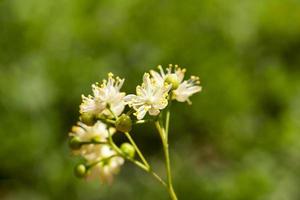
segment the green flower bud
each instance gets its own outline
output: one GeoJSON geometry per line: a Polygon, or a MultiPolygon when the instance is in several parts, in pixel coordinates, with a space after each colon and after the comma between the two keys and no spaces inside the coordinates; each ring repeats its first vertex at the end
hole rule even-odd
{"type": "Polygon", "coordinates": [[[95,115],[90,113],[82,113],[80,117],[80,121],[87,125],[91,126],[95,124],[96,120],[95,115]]]}
{"type": "Polygon", "coordinates": [[[70,148],[74,150],[78,150],[81,146],[81,142],[79,138],[80,137],[74,136],[70,138],[69,143],[70,148]]]}
{"type": "Polygon", "coordinates": [[[76,165],[74,169],[74,173],[76,177],[81,178],[85,177],[87,173],[87,169],[85,165],[83,164],[79,164],[77,165],[76,165]]]}
{"type": "Polygon", "coordinates": [[[130,132],[132,128],[132,122],[131,118],[127,115],[126,114],[122,114],[117,120],[115,124],[117,130],[123,132],[130,132]]]}
{"type": "Polygon", "coordinates": [[[91,141],[94,142],[102,142],[101,138],[99,137],[101,136],[96,136],[92,138],[91,141]]]}
{"type": "Polygon", "coordinates": [[[178,88],[180,83],[179,82],[178,78],[176,74],[169,74],[166,76],[165,83],[172,84],[172,89],[176,89],[178,88]]]}
{"type": "Polygon", "coordinates": [[[133,158],[135,154],[135,150],[133,146],[131,144],[127,143],[123,143],[120,148],[123,153],[127,156],[131,158],[133,158]]]}

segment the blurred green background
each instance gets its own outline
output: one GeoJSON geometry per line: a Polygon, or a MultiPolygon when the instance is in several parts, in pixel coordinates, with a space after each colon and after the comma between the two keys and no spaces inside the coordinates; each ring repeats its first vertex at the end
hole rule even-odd
{"type": "MultiPolygon", "coordinates": [[[[144,72],[161,64],[165,66],[170,63],[177,64],[187,68],[187,75],[199,75],[202,82],[203,92],[192,97],[193,105],[174,104],[172,116],[170,139],[175,188],[180,199],[191,200],[300,200],[300,15],[300,2],[296,0],[174,0],[147,1],[137,0],[0,0],[0,142],[0,199],[8,200],[21,199],[39,200],[58,199],[88,200],[133,199],[168,199],[167,195],[154,179],[129,163],[124,166],[112,185],[103,185],[96,181],[88,182],[73,177],[73,166],[79,161],[71,157],[67,144],[67,133],[77,120],[81,94],[90,94],[90,84],[106,77],[109,71],[127,79],[123,91],[134,92],[135,85],[139,84],[144,72]]],[[[152,127],[134,128],[134,137],[158,172],[164,174],[161,146],[158,135],[152,127]]]]}

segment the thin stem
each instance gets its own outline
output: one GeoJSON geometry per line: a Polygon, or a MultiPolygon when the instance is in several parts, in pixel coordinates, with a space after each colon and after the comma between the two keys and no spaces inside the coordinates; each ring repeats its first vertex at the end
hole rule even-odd
{"type": "Polygon", "coordinates": [[[166,132],[165,130],[166,136],[167,142],[168,140],[168,134],[169,130],[170,116],[170,110],[168,110],[166,114],[166,122],[165,127],[166,125],[166,132]]]}
{"type": "Polygon", "coordinates": [[[115,120],[107,119],[102,117],[98,117],[98,119],[104,122],[114,125],[115,124],[115,120]]]}
{"type": "Polygon", "coordinates": [[[137,166],[145,171],[147,171],[148,173],[149,169],[149,168],[139,161],[136,160],[125,155],[124,156],[125,158],[137,166]]]}
{"type": "Polygon", "coordinates": [[[131,108],[131,109],[125,114],[129,116],[130,115],[133,113],[134,113],[134,109],[131,108]]]}
{"type": "Polygon", "coordinates": [[[155,171],[150,170],[149,172],[160,182],[163,186],[167,187],[167,183],[166,185],[165,181],[163,181],[161,177],[154,172],[155,171]]]}
{"type": "Polygon", "coordinates": [[[151,168],[149,168],[140,162],[135,160],[128,157],[125,158],[134,164],[138,167],[145,171],[146,172],[150,174],[164,186],[167,187],[167,185],[160,176],[153,171],[152,172],[151,168]]]}
{"type": "Polygon", "coordinates": [[[84,142],[80,142],[80,145],[84,145],[93,144],[107,144],[107,142],[103,142],[93,141],[86,141],[84,142]]]}
{"type": "Polygon", "coordinates": [[[113,142],[112,137],[109,131],[108,132],[108,136],[109,134],[108,140],[111,146],[118,154],[123,156],[124,158],[123,153],[117,145],[113,142]]]}
{"type": "Polygon", "coordinates": [[[155,125],[158,131],[162,141],[163,144],[165,140],[165,136],[161,126],[159,122],[157,121],[156,120],[155,125]]]}
{"type": "Polygon", "coordinates": [[[86,168],[90,168],[98,164],[98,163],[105,162],[111,159],[112,158],[118,156],[116,154],[114,155],[112,155],[103,159],[96,161],[86,166],[88,167],[86,168]]]}
{"type": "Polygon", "coordinates": [[[125,134],[128,139],[135,149],[139,156],[143,162],[147,167],[148,168],[150,168],[150,165],[149,164],[139,149],[129,133],[130,132],[125,132],[125,134]]]}
{"type": "Polygon", "coordinates": [[[107,108],[111,113],[115,120],[116,118],[117,120],[117,117],[113,111],[112,110],[110,105],[108,105],[107,108]]]}
{"type": "Polygon", "coordinates": [[[166,165],[167,177],[168,181],[167,182],[169,195],[172,200],[177,200],[177,197],[173,188],[172,182],[172,178],[171,171],[169,153],[168,140],[167,136],[168,134],[167,132],[169,124],[169,120],[170,114],[167,113],[166,124],[167,125],[166,130],[161,126],[159,122],[157,120],[155,123],[157,129],[160,135],[162,141],[165,158],[166,165]]]}
{"type": "MultiPolygon", "coordinates": [[[[171,198],[175,200],[177,200],[177,197],[173,187],[172,176],[170,164],[169,150],[168,137],[169,130],[170,118],[170,109],[168,109],[167,112],[166,117],[165,130],[166,140],[164,149],[165,149],[166,164],[168,169],[167,173],[168,177],[168,181],[170,193],[171,198]]],[[[171,101],[170,104],[171,106],[171,101]]]]}
{"type": "Polygon", "coordinates": [[[162,178],[153,171],[152,170],[150,167],[151,166],[146,166],[142,163],[136,160],[125,155],[121,150],[113,141],[110,132],[109,135],[109,142],[111,145],[111,146],[117,153],[118,154],[124,158],[128,160],[134,164],[138,167],[150,174],[164,186],[167,187],[167,185],[162,179],[162,178]]]}
{"type": "Polygon", "coordinates": [[[165,128],[165,140],[164,149],[166,160],[167,169],[168,175],[168,181],[170,186],[172,186],[172,178],[170,164],[169,151],[168,138],[169,126],[170,114],[170,110],[167,110],[165,128]]]}

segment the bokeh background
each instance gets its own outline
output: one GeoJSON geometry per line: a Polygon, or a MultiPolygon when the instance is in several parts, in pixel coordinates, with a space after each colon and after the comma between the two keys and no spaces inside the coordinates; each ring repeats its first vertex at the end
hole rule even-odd
{"type": "MultiPolygon", "coordinates": [[[[21,199],[39,200],[58,199],[88,200],[133,199],[168,199],[167,193],[151,177],[130,164],[124,166],[112,185],[103,185],[96,181],[88,182],[74,178],[73,167],[78,161],[70,155],[67,143],[67,133],[77,120],[81,94],[89,94],[91,83],[104,79],[109,71],[127,79],[123,90],[134,92],[135,85],[140,84],[143,73],[161,64],[165,66],[170,63],[177,64],[187,68],[187,75],[197,75],[201,77],[203,92],[192,97],[193,105],[174,104],[171,122],[170,144],[175,186],[179,199],[192,200],[300,200],[300,2],[296,0],[172,0],[149,1],[135,0],[0,0],[0,174],[0,199],[8,200],[21,199]]],[[[158,135],[151,126],[134,129],[133,135],[159,174],[165,173],[158,135]]]]}

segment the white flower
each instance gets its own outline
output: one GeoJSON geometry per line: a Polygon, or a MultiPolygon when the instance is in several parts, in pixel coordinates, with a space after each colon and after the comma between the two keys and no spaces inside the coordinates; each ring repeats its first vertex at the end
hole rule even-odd
{"type": "MultiPolygon", "coordinates": [[[[82,104],[80,106],[80,113],[84,113],[97,114],[102,112],[106,107],[105,103],[101,101],[100,100],[99,98],[95,97],[94,97],[90,95],[87,97],[83,95],[82,96],[82,104]]],[[[93,92],[94,90],[93,84],[93,87],[93,92]]]]}
{"type": "MultiPolygon", "coordinates": [[[[101,121],[97,121],[93,126],[88,126],[80,122],[78,122],[78,126],[73,126],[72,128],[72,132],[69,133],[70,136],[77,136],[80,140],[81,141],[86,142],[90,141],[95,138],[97,138],[97,140],[104,142],[106,142],[109,135],[106,124],[102,123],[101,121]]],[[[113,129],[111,129],[110,131],[110,135],[114,133],[113,129]]]]}
{"type": "MultiPolygon", "coordinates": [[[[108,141],[109,134],[113,135],[114,134],[116,130],[112,128],[107,129],[107,128],[106,124],[105,124],[100,121],[97,122],[97,123],[92,126],[88,126],[80,122],[78,122],[78,126],[73,126],[72,128],[72,132],[69,133],[70,136],[77,136],[81,143],[82,142],[90,142],[94,140],[95,141],[104,143],[108,141]]],[[[81,146],[79,150],[74,150],[73,153],[77,155],[79,154],[87,160],[93,161],[97,160],[102,157],[102,154],[101,149],[103,145],[104,144],[94,144],[90,143],[92,144],[85,144],[81,146]]]]}
{"type": "Polygon", "coordinates": [[[108,108],[108,105],[116,117],[117,116],[118,116],[123,112],[125,105],[123,101],[123,97],[125,96],[125,92],[120,92],[120,90],[124,82],[124,79],[120,79],[119,77],[114,78],[112,73],[108,73],[108,80],[103,80],[102,84],[99,87],[99,84],[93,84],[92,87],[93,92],[93,96],[89,95],[88,97],[82,95],[82,103],[80,106],[80,113],[85,113],[98,114],[100,113],[106,115],[111,115],[110,111],[106,108],[108,108]]]}
{"type": "MultiPolygon", "coordinates": [[[[87,175],[87,179],[92,179],[96,177],[100,178],[104,182],[111,182],[114,174],[116,174],[119,170],[120,166],[124,163],[124,159],[122,157],[118,156],[116,152],[107,144],[94,144],[85,144],[81,146],[79,150],[75,150],[74,153],[81,156],[85,159],[88,166],[91,166],[87,175]]],[[[106,125],[99,120],[94,126],[88,126],[80,122],[79,121],[78,126],[74,126],[71,133],[69,133],[70,136],[74,136],[78,137],[81,142],[90,142],[94,139],[99,142],[103,142],[103,143],[107,142],[110,133],[111,135],[115,132],[114,128],[107,129],[106,125]]]]}
{"type": "Polygon", "coordinates": [[[124,99],[125,102],[131,107],[133,107],[136,112],[135,114],[139,120],[143,118],[146,114],[148,111],[150,115],[155,116],[159,114],[161,110],[165,108],[168,104],[167,95],[168,97],[168,92],[172,86],[165,84],[162,86],[158,84],[152,79],[150,79],[150,75],[149,73],[145,73],[143,77],[143,82],[141,86],[137,86],[136,91],[136,95],[130,94],[132,95],[127,95],[124,99]]]}
{"type": "Polygon", "coordinates": [[[119,172],[121,165],[123,165],[124,161],[124,159],[123,158],[119,156],[115,156],[116,154],[117,153],[113,150],[107,145],[103,145],[101,151],[102,156],[101,160],[96,163],[90,170],[88,174],[88,179],[92,179],[99,178],[102,182],[106,182],[111,183],[113,180],[113,176],[119,172]]]}
{"type": "Polygon", "coordinates": [[[198,77],[194,76],[190,76],[192,77],[188,80],[183,81],[176,90],[173,90],[173,94],[172,98],[175,99],[180,102],[183,102],[187,101],[190,105],[191,103],[189,97],[196,93],[201,91],[203,87],[199,86],[200,82],[198,77]]]}
{"type": "Polygon", "coordinates": [[[157,71],[151,70],[150,72],[156,83],[162,86],[166,83],[165,82],[169,83],[173,85],[172,95],[172,99],[175,99],[180,102],[185,102],[192,103],[189,99],[189,97],[196,93],[201,91],[201,86],[199,86],[200,82],[198,77],[194,76],[193,76],[188,80],[183,80],[185,75],[186,69],[182,69],[176,65],[175,66],[171,65],[166,69],[166,74],[163,69],[161,65],[158,66],[160,73],[156,72],[157,71]]]}
{"type": "Polygon", "coordinates": [[[168,68],[166,70],[166,74],[164,71],[161,65],[158,66],[158,68],[160,71],[160,73],[157,72],[153,70],[150,70],[150,73],[156,82],[161,86],[163,86],[165,83],[167,78],[171,77],[171,76],[175,77],[176,81],[179,83],[181,83],[183,81],[184,75],[186,71],[186,69],[182,69],[175,65],[174,69],[174,73],[172,70],[173,66],[170,64],[168,68]]]}

